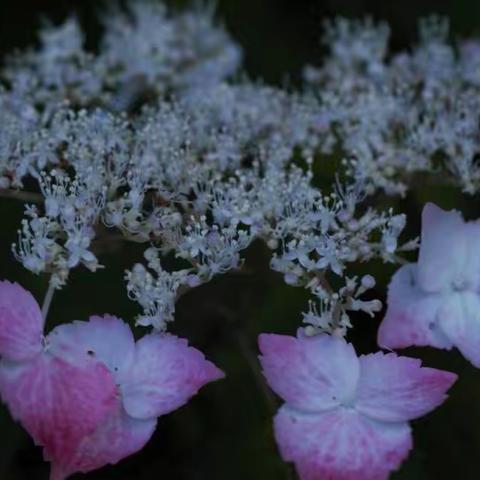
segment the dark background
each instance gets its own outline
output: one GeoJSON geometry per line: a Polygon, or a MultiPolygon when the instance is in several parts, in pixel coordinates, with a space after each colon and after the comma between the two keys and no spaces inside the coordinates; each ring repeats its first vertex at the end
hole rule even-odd
{"type": "MultiPolygon", "coordinates": [[[[293,334],[300,322],[300,312],[306,308],[307,295],[300,289],[285,286],[280,276],[268,271],[268,255],[262,245],[256,244],[247,253],[246,272],[226,275],[185,295],[178,304],[177,319],[171,330],[187,338],[227,373],[226,380],[208,386],[186,406],[160,420],[156,434],[142,452],[114,466],[78,478],[93,479],[142,480],[160,478],[171,480],[285,480],[295,478],[292,470],[281,461],[272,437],[271,420],[277,400],[267,394],[256,364],[256,337],[262,330],[293,334]]],[[[480,2],[467,0],[399,2],[348,0],[333,1],[295,0],[217,0],[219,15],[245,51],[245,63],[249,75],[271,83],[289,85],[298,83],[303,64],[320,62],[323,53],[319,41],[322,19],[338,15],[361,17],[365,15],[388,20],[393,30],[392,49],[405,48],[415,42],[417,19],[433,12],[450,17],[454,37],[480,33],[480,2]]],[[[449,400],[437,411],[413,423],[415,449],[397,474],[392,475],[393,480],[475,480],[479,479],[480,435],[480,373],[456,352],[411,349],[404,353],[422,357],[427,365],[457,372],[461,375],[449,400]]],[[[107,268],[94,275],[82,270],[73,272],[68,286],[54,297],[48,328],[55,324],[106,312],[131,320],[137,312],[135,304],[126,298],[123,271],[141,258],[142,247],[128,244],[107,250],[100,259],[107,268]]],[[[34,42],[42,14],[58,22],[74,9],[87,30],[89,45],[93,47],[100,31],[94,16],[100,2],[93,0],[70,1],[66,0],[0,0],[0,55],[34,42]]],[[[49,467],[42,462],[40,449],[35,448],[27,434],[11,419],[6,409],[0,407],[0,480],[47,480],[49,467]]],[[[380,204],[391,205],[410,216],[405,239],[418,235],[421,206],[429,199],[446,208],[460,208],[470,217],[480,217],[478,198],[464,196],[453,189],[439,186],[414,190],[404,199],[376,199],[380,204]]],[[[11,258],[10,247],[15,238],[23,207],[15,201],[0,199],[0,277],[18,281],[31,290],[40,301],[46,291],[47,278],[30,275],[11,258]]],[[[380,317],[374,320],[360,316],[354,319],[356,327],[351,337],[358,350],[366,353],[375,349],[375,333],[380,317]]],[[[382,298],[394,267],[373,264],[358,266],[358,274],[373,273],[378,279],[378,296],[382,298]]],[[[169,2],[181,6],[189,2],[169,2]]]]}

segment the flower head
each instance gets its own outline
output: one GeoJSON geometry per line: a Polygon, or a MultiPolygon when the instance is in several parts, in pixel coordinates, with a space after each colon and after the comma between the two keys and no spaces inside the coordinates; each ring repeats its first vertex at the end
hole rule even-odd
{"type": "Polygon", "coordinates": [[[378,338],[379,345],[386,348],[401,348],[413,345],[429,345],[439,348],[450,348],[455,345],[475,366],[480,367],[480,276],[480,256],[478,252],[478,243],[480,239],[480,221],[465,222],[460,213],[454,210],[446,212],[432,204],[427,204],[424,208],[422,216],[422,229],[419,259],[417,263],[403,266],[394,274],[389,288],[387,313],[379,329],[378,338]]]}
{"type": "Polygon", "coordinates": [[[88,357],[93,357],[106,366],[114,379],[117,389],[117,404],[108,417],[91,435],[86,436],[71,455],[57,458],[54,466],[60,480],[77,471],[85,472],[99,468],[109,463],[113,464],[143,448],[154,432],[158,418],[184,405],[204,384],[223,377],[223,372],[205,358],[201,352],[189,346],[186,340],[171,335],[155,333],[145,336],[136,343],[128,325],[118,318],[107,315],[103,317],[93,316],[88,322],[78,321],[57,327],[50,337],[49,349],[75,363],[82,362],[88,357]]]}
{"type": "Polygon", "coordinates": [[[364,356],[357,357],[354,348],[343,339],[324,334],[306,338],[301,332],[298,337],[270,334],[262,334],[258,340],[262,354],[260,358],[268,383],[286,402],[279,410],[274,421],[275,436],[284,460],[294,462],[302,480],[386,480],[390,472],[398,468],[412,447],[411,431],[408,421],[426,414],[444,401],[446,392],[456,379],[456,374],[422,367],[419,360],[380,352],[364,356]]]}

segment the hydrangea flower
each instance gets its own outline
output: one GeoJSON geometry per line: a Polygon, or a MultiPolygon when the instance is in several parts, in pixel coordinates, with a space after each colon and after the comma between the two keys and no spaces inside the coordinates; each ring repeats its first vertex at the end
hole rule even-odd
{"type": "Polygon", "coordinates": [[[96,358],[109,369],[117,385],[118,402],[108,418],[92,435],[85,437],[73,455],[59,459],[55,467],[55,480],[62,480],[66,475],[79,471],[85,472],[96,469],[108,463],[113,463],[141,449],[149,440],[155,429],[158,417],[171,412],[184,405],[206,383],[222,378],[224,374],[212,363],[206,360],[201,352],[189,346],[186,340],[175,336],[155,333],[145,336],[136,343],[128,325],[118,318],[110,316],[93,316],[89,322],[78,321],[58,327],[52,336],[51,347],[53,351],[65,356],[73,362],[81,362],[88,356],[96,358]]]}
{"type": "Polygon", "coordinates": [[[182,406],[206,383],[223,377],[223,373],[183,339],[171,335],[159,334],[148,335],[135,343],[131,330],[122,320],[111,316],[92,317],[89,322],[79,322],[58,326],[42,341],[43,322],[39,308],[32,296],[18,285],[3,281],[0,285],[0,350],[2,357],[0,364],[0,392],[15,418],[19,419],[37,443],[44,446],[44,457],[52,463],[51,480],[63,480],[75,472],[87,472],[118,461],[139,450],[148,442],[156,427],[157,418],[182,406]]]}
{"type": "Polygon", "coordinates": [[[418,263],[403,266],[393,275],[388,294],[388,308],[378,333],[378,344],[385,348],[402,348],[412,345],[423,346],[427,345],[449,349],[456,346],[466,358],[472,362],[476,367],[480,367],[480,256],[477,251],[480,240],[480,221],[465,222],[458,211],[444,211],[429,202],[424,208],[422,215],[421,243],[418,263]]]}
{"type": "Polygon", "coordinates": [[[419,360],[380,352],[357,357],[353,346],[341,338],[324,334],[308,337],[301,333],[297,337],[263,333],[259,338],[263,370],[269,384],[286,402],[279,410],[274,421],[275,436],[283,458],[294,463],[302,480],[382,480],[388,478],[390,472],[398,468],[412,447],[412,440],[409,420],[422,416],[442,403],[446,397],[445,393],[457,378],[453,373],[422,367],[419,360]]]}

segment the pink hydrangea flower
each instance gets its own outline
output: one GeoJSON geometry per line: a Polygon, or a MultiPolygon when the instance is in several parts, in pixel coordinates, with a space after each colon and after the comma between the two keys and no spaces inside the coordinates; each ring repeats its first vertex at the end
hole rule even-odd
{"type": "Polygon", "coordinates": [[[188,345],[187,341],[171,335],[150,334],[135,343],[131,330],[122,320],[109,316],[91,318],[89,322],[77,322],[57,327],[42,341],[43,324],[38,306],[31,295],[18,285],[2,282],[0,286],[0,351],[3,357],[0,363],[0,393],[15,417],[20,420],[38,444],[43,445],[45,458],[52,463],[51,480],[62,480],[76,472],[87,472],[118,461],[139,450],[148,442],[156,427],[157,418],[182,406],[206,383],[223,377],[223,372],[206,360],[202,353],[188,345]]]}
{"type": "Polygon", "coordinates": [[[37,444],[43,446],[45,452],[52,456],[69,455],[75,450],[81,439],[95,431],[99,424],[104,421],[116,404],[116,389],[112,375],[104,365],[92,358],[86,358],[79,362],[74,363],[62,356],[50,351],[48,345],[50,336],[43,338],[43,322],[40,308],[30,293],[17,284],[0,281],[0,395],[9,408],[13,417],[21,422],[37,444]]]}
{"type": "Polygon", "coordinates": [[[432,204],[426,204],[422,214],[421,244],[418,263],[405,265],[396,272],[389,287],[387,312],[378,332],[378,344],[389,349],[406,347],[412,345],[423,346],[427,345],[449,349],[455,346],[476,366],[480,366],[480,221],[465,222],[458,211],[444,211],[432,204]]]}
{"type": "Polygon", "coordinates": [[[390,472],[397,469],[408,454],[412,446],[411,430],[408,421],[426,414],[444,401],[446,392],[456,379],[456,374],[422,367],[419,360],[380,352],[364,356],[357,357],[354,348],[343,339],[324,334],[312,337],[262,334],[259,338],[263,371],[272,389],[286,401],[274,419],[275,436],[283,458],[294,463],[302,480],[383,480],[388,478],[390,472]]]}
{"type": "Polygon", "coordinates": [[[57,327],[50,337],[50,350],[75,363],[80,362],[89,357],[95,358],[107,367],[114,379],[118,390],[118,403],[107,419],[91,435],[86,436],[71,455],[53,459],[52,467],[54,472],[53,480],[62,480],[72,473],[91,471],[109,463],[113,464],[143,448],[154,432],[158,417],[181,407],[205,384],[223,377],[223,373],[212,363],[206,360],[201,352],[189,346],[187,341],[172,335],[150,334],[136,342],[128,325],[118,318],[110,316],[94,316],[87,322],[75,322],[57,327]]]}

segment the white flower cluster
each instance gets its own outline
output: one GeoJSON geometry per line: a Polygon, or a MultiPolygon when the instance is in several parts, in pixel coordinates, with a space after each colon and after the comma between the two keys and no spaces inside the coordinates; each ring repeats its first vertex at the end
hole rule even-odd
{"type": "Polygon", "coordinates": [[[44,199],[43,216],[39,212],[39,208],[29,205],[26,209],[27,219],[22,220],[22,227],[19,233],[19,243],[13,245],[14,254],[24,265],[28,269],[35,273],[48,272],[52,274],[54,284],[60,286],[66,281],[69,271],[81,263],[93,272],[99,267],[97,259],[90,249],[90,245],[95,236],[94,227],[98,220],[105,203],[106,188],[95,189],[95,187],[76,178],[72,180],[64,171],[51,170],[48,174],[42,174],[39,180],[40,189],[44,199]]]}
{"type": "Polygon", "coordinates": [[[178,91],[187,91],[197,88],[204,88],[206,82],[214,84],[235,73],[241,63],[241,51],[222,28],[214,25],[213,11],[202,9],[171,15],[163,5],[146,0],[138,2],[131,1],[126,10],[120,9],[117,4],[103,13],[101,19],[105,30],[98,55],[88,51],[84,47],[85,39],[77,18],[71,18],[59,27],[48,26],[40,31],[40,49],[13,56],[3,70],[2,76],[18,96],[24,97],[51,114],[64,100],[77,107],[99,105],[118,111],[129,110],[142,97],[152,95],[166,95],[178,91]]]}
{"type": "Polygon", "coordinates": [[[340,19],[328,25],[325,40],[330,49],[330,57],[319,67],[305,68],[305,78],[311,92],[318,99],[327,140],[320,148],[327,154],[335,145],[340,148],[345,158],[350,175],[363,182],[368,193],[381,189],[390,194],[403,194],[408,188],[414,174],[420,172],[433,173],[440,170],[454,183],[459,185],[468,193],[475,193],[480,185],[480,167],[477,160],[480,152],[480,139],[477,113],[480,106],[480,39],[450,43],[448,22],[443,18],[431,17],[420,22],[420,43],[410,52],[388,53],[389,27],[384,24],[375,25],[370,21],[359,22],[340,19]]]}
{"type": "Polygon", "coordinates": [[[313,295],[304,319],[311,333],[324,331],[344,333],[350,325],[346,311],[362,311],[372,315],[382,307],[378,300],[363,301],[360,297],[376,284],[372,276],[355,277],[349,274],[350,264],[378,259],[398,263],[401,252],[417,248],[415,240],[400,246],[398,238],[405,224],[405,215],[378,211],[369,204],[369,195],[379,190],[391,195],[405,192],[415,171],[434,173],[442,167],[468,191],[476,191],[480,176],[475,160],[480,152],[480,137],[475,113],[480,102],[480,41],[461,42],[457,51],[447,43],[446,23],[434,18],[422,24],[420,45],[411,52],[387,56],[388,26],[338,20],[326,28],[330,54],[321,67],[306,69],[306,86],[303,91],[291,92],[246,81],[227,81],[239,66],[241,51],[221,27],[216,26],[211,12],[193,11],[173,14],[157,4],[133,1],[126,12],[116,8],[104,17],[105,33],[97,53],[87,51],[76,19],[42,31],[40,47],[10,57],[0,75],[0,195],[35,200],[35,206],[29,205],[13,252],[33,273],[51,272],[57,287],[67,282],[69,270],[81,264],[94,271],[99,267],[95,251],[95,238],[117,234],[128,240],[146,244],[146,265],[136,264],[126,274],[128,294],[144,309],[137,322],[163,330],[174,317],[175,302],[184,291],[211,280],[212,276],[242,267],[242,252],[255,240],[263,241],[272,252],[271,269],[282,273],[287,284],[304,287],[313,295]],[[318,188],[318,178],[333,156],[344,159],[330,188],[318,188]],[[183,269],[167,271],[162,264],[165,255],[174,255],[183,269]]]}

